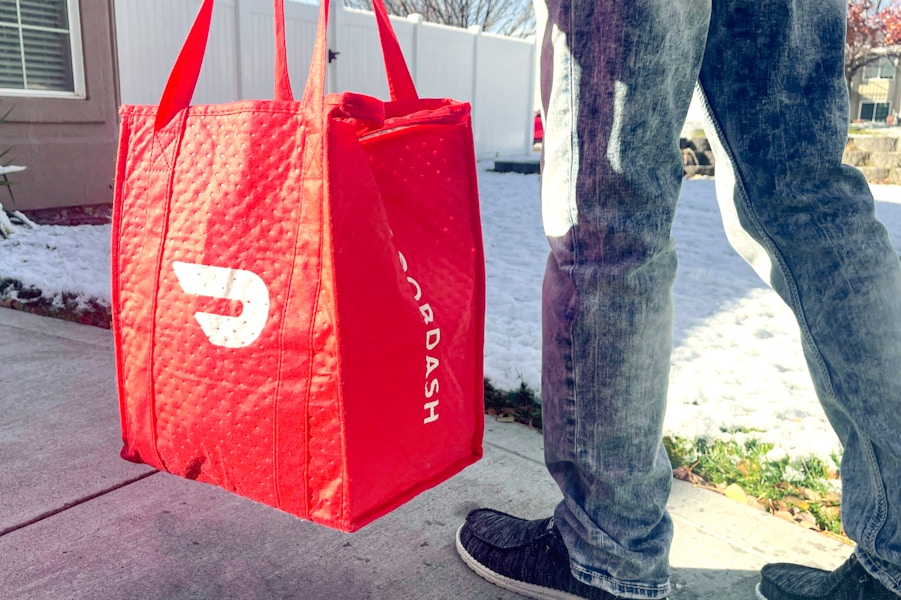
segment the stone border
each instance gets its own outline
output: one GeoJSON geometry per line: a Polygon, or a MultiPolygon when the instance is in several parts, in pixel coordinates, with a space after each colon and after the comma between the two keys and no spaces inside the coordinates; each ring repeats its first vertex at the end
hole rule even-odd
{"type": "Polygon", "coordinates": [[[64,225],[68,226],[81,225],[104,225],[112,222],[112,203],[92,205],[30,210],[22,211],[34,222],[41,225],[64,225]]]}
{"type": "Polygon", "coordinates": [[[52,299],[43,296],[41,290],[33,287],[26,287],[18,280],[7,278],[0,278],[0,307],[9,308],[42,316],[52,317],[74,322],[108,329],[112,329],[111,310],[109,306],[95,299],[91,299],[86,303],[78,302],[74,294],[65,293],[58,299],[52,299]]]}

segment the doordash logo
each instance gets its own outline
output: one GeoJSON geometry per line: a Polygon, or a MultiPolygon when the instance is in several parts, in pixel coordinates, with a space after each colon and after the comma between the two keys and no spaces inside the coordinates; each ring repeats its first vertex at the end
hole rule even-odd
{"type": "Polygon", "coordinates": [[[173,266],[176,276],[184,292],[189,294],[241,302],[242,312],[237,316],[228,316],[197,311],[194,316],[203,331],[213,345],[229,348],[240,348],[248,346],[258,339],[268,319],[270,303],[269,292],[265,282],[257,275],[251,271],[174,261],[173,266]]]}
{"type": "MultiPolygon", "coordinates": [[[[407,280],[414,289],[414,299],[419,305],[419,310],[425,324],[428,328],[425,335],[425,377],[424,400],[423,409],[425,413],[423,424],[433,423],[439,419],[438,409],[440,402],[438,395],[440,384],[439,379],[443,372],[440,368],[440,362],[438,357],[433,355],[442,351],[435,352],[441,340],[441,329],[435,322],[434,312],[430,304],[423,300],[423,291],[416,279],[408,275],[407,280]]],[[[407,260],[403,254],[398,252],[402,270],[406,274],[408,270],[407,260]]]]}

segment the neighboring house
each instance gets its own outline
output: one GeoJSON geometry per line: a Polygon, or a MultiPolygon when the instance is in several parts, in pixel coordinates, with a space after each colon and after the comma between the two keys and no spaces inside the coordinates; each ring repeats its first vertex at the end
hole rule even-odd
{"type": "Polygon", "coordinates": [[[0,151],[13,147],[1,162],[26,166],[27,170],[9,177],[18,183],[12,187],[15,202],[12,207],[7,191],[0,189],[0,201],[8,208],[31,211],[61,207],[107,204],[111,202],[117,135],[118,89],[114,51],[113,0],[4,0],[0,5],[0,115],[12,109],[6,121],[0,125],[0,151]]]}
{"type": "Polygon", "coordinates": [[[852,120],[856,121],[886,123],[887,117],[896,124],[900,123],[898,117],[901,108],[901,60],[884,57],[860,70],[852,82],[851,107],[852,120]]]}

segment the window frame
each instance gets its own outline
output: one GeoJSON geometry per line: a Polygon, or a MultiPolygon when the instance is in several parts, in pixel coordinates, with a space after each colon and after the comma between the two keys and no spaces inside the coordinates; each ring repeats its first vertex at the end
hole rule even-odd
{"type": "Polygon", "coordinates": [[[889,57],[883,55],[879,60],[864,66],[863,69],[863,81],[883,81],[894,80],[896,77],[897,66],[893,60],[889,57]],[[870,69],[877,70],[876,76],[868,76],[868,69],[870,69]],[[889,76],[883,76],[883,71],[889,66],[889,76]]]}
{"type": "MultiPolygon", "coordinates": [[[[73,85],[73,91],[8,88],[0,87],[0,96],[5,97],[30,98],[42,98],[83,100],[87,98],[84,61],[84,51],[82,38],[79,0],[66,0],[66,4],[73,85]]],[[[17,27],[21,31],[22,27],[21,22],[17,27]]]]}
{"type": "Polygon", "coordinates": [[[879,114],[878,108],[884,104],[886,107],[886,117],[892,114],[892,103],[889,101],[880,102],[868,101],[865,100],[860,103],[858,118],[867,122],[873,122],[875,123],[884,122],[885,118],[877,120],[876,115],[879,114]],[[872,117],[868,119],[864,119],[863,114],[865,105],[872,105],[872,117]]]}

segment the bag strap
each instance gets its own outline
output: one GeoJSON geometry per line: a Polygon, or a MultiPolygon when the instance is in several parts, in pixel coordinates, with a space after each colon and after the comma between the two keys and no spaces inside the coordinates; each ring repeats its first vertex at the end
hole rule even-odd
{"type": "Polygon", "coordinates": [[[287,63],[285,19],[284,10],[284,0],[275,0],[274,8],[275,32],[275,85],[274,96],[276,100],[284,100],[293,101],[294,97],[290,82],[287,63]]]}
{"type": "MultiPolygon", "coordinates": [[[[383,0],[371,0],[377,23],[391,101],[417,100],[419,97],[389,17],[383,0]]],[[[316,42],[313,53],[312,63],[302,102],[317,109],[321,108],[325,87],[327,59],[327,29],[330,10],[330,0],[321,0],[316,42]]]]}
{"type": "MultiPolygon", "coordinates": [[[[204,0],[192,27],[171,72],[159,104],[153,130],[158,131],[166,126],[178,112],[189,106],[197,84],[208,40],[211,25],[214,0],[204,0]]],[[[382,0],[372,0],[378,28],[388,82],[389,91],[392,100],[416,100],[418,96],[394,31],[382,0]]],[[[302,102],[321,109],[325,88],[327,57],[327,29],[330,0],[322,0],[313,58],[302,102]]],[[[291,88],[287,65],[284,0],[274,0],[275,42],[275,84],[274,95],[276,100],[294,101],[291,88]]]]}
{"type": "Polygon", "coordinates": [[[416,89],[385,6],[383,0],[372,0],[372,5],[376,18],[387,78],[390,96],[393,101],[404,100],[415,100],[419,98],[416,89]]]}
{"type": "MultiPolygon", "coordinates": [[[[174,65],[161,98],[153,130],[158,131],[167,125],[179,111],[189,106],[194,93],[201,69],[211,27],[214,0],[204,0],[193,25],[174,65]]],[[[284,0],[274,0],[275,42],[275,99],[291,101],[293,96],[288,75],[287,64],[284,13],[284,0]]]]}

